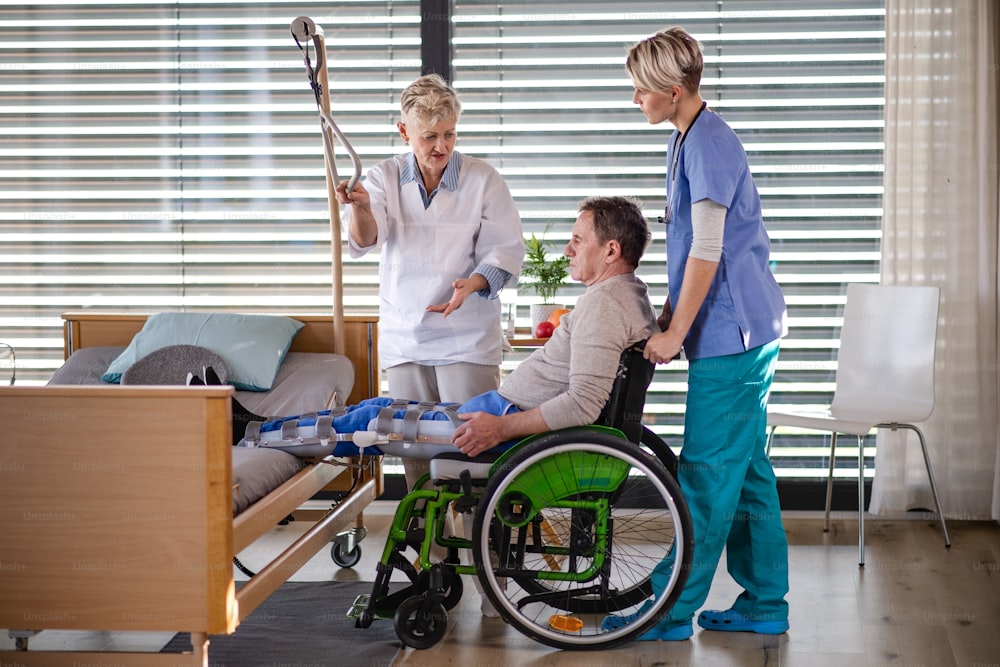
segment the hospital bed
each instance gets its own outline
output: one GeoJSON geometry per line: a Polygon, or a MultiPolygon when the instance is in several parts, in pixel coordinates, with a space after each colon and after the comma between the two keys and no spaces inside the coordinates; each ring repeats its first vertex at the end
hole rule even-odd
{"type": "MultiPolygon", "coordinates": [[[[0,651],[0,663],[24,665],[104,664],[207,665],[208,634],[233,634],[242,620],[315,554],[352,531],[363,529],[362,510],[383,491],[380,457],[303,459],[275,450],[233,447],[230,426],[232,386],[117,386],[100,382],[101,373],[147,321],[145,314],[64,314],[67,363],[55,375],[67,384],[32,387],[0,387],[0,576],[0,628],[16,631],[18,651],[0,651]],[[192,649],[184,654],[53,652],[31,650],[30,640],[35,631],[56,629],[103,631],[164,631],[192,633],[192,649]],[[233,558],[323,489],[340,498],[303,535],[237,589],[233,558]],[[270,483],[250,494],[256,474],[243,475],[244,459],[262,455],[270,483]]],[[[331,376],[328,403],[342,404],[378,394],[377,331],[375,317],[346,316],[344,354],[332,354],[332,318],[322,316],[294,317],[302,324],[269,392],[238,392],[260,412],[279,415],[292,408],[282,382],[302,383],[312,368],[331,376]],[[267,401],[283,392],[283,404],[271,413],[267,401]]]]}

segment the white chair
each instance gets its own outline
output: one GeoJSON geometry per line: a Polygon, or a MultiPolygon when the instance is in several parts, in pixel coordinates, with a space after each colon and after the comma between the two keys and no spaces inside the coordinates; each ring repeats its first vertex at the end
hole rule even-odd
{"type": "Polygon", "coordinates": [[[834,397],[831,405],[823,411],[796,410],[793,406],[769,406],[767,450],[769,455],[775,430],[780,426],[804,428],[832,433],[824,531],[828,530],[837,435],[843,433],[856,436],[858,441],[859,565],[864,566],[864,438],[873,428],[908,429],[916,433],[920,442],[937,513],[941,522],[946,548],[951,545],[924,436],[914,423],[925,421],[934,409],[934,372],[939,288],[931,286],[898,286],[849,284],[843,318],[834,397]]]}

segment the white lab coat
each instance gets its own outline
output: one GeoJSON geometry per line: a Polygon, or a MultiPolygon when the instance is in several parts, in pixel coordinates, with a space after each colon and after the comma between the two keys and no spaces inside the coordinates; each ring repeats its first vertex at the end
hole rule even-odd
{"type": "Polygon", "coordinates": [[[509,272],[515,285],[523,259],[523,238],[519,214],[505,182],[492,166],[479,159],[461,155],[458,188],[453,192],[441,187],[426,210],[417,183],[411,182],[400,187],[400,177],[408,155],[400,155],[375,164],[367,173],[364,185],[370,196],[372,211],[379,227],[376,245],[362,248],[349,239],[350,257],[357,258],[375,248],[380,248],[379,356],[384,369],[408,362],[437,365],[461,362],[495,365],[501,363],[500,301],[472,294],[460,308],[447,316],[426,311],[428,305],[446,303],[452,296],[454,279],[470,276],[476,267],[485,263],[509,272]]]}

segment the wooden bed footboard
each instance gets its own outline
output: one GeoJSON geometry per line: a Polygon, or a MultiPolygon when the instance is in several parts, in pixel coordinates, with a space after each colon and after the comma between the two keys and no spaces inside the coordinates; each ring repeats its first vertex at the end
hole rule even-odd
{"type": "Polygon", "coordinates": [[[3,543],[0,572],[0,627],[10,629],[57,629],[180,630],[215,633],[233,632],[238,618],[232,569],[232,482],[229,387],[4,387],[0,388],[0,421],[7,433],[0,440],[0,533],[3,543]]]}

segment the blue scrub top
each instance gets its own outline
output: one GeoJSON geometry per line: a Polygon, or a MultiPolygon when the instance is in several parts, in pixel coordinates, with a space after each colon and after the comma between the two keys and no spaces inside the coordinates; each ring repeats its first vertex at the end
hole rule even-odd
{"type": "Polygon", "coordinates": [[[787,333],[786,312],[783,295],[769,267],[770,242],[763,223],[760,201],[743,146],[733,131],[718,115],[705,108],[680,143],[679,155],[674,155],[677,137],[672,135],[667,163],[667,191],[669,196],[666,234],[668,283],[671,305],[677,304],[684,272],[693,239],[691,208],[693,202],[708,199],[727,207],[721,260],[708,294],[684,342],[685,355],[689,360],[741,353],[782,337],[787,333]]]}

